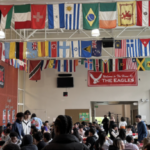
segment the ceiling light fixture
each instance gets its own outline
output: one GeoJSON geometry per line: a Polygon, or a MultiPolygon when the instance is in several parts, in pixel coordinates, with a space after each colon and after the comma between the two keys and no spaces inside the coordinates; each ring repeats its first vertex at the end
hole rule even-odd
{"type": "Polygon", "coordinates": [[[97,37],[101,34],[100,33],[99,29],[94,29],[91,31],[91,35],[95,37],[97,37]]]}

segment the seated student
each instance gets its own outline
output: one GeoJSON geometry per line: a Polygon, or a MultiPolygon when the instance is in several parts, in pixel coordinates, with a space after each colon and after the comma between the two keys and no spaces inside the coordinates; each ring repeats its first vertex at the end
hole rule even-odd
{"type": "Polygon", "coordinates": [[[80,141],[73,135],[68,133],[70,133],[72,129],[72,120],[70,117],[71,123],[71,125],[69,122],[67,117],[63,115],[59,115],[56,120],[55,123],[55,127],[54,125],[55,131],[55,133],[56,135],[50,144],[46,146],[43,150],[88,150],[88,148],[84,145],[78,142],[80,141]]]}
{"type": "Polygon", "coordinates": [[[38,148],[38,150],[42,150],[46,145],[46,144],[43,140],[42,142],[43,136],[41,132],[38,132],[33,135],[35,145],[36,144],[38,148]]]}
{"type": "Polygon", "coordinates": [[[109,146],[109,150],[121,150],[125,149],[123,142],[122,143],[121,139],[114,139],[113,143],[114,144],[109,146]]]}
{"type": "Polygon", "coordinates": [[[17,119],[12,126],[12,132],[16,132],[18,134],[18,138],[21,140],[23,138],[24,134],[23,125],[22,127],[22,122],[24,118],[24,114],[20,112],[21,113],[17,113],[16,118],[17,116],[17,119]]]}
{"type": "Polygon", "coordinates": [[[132,136],[130,135],[129,134],[126,138],[127,143],[125,145],[125,149],[135,150],[139,150],[139,149],[137,145],[133,144],[134,140],[132,136]]]}
{"type": "Polygon", "coordinates": [[[73,134],[76,138],[77,136],[77,138],[81,144],[83,140],[82,139],[77,129],[75,127],[73,130],[72,136],[73,134]]]}
{"type": "Polygon", "coordinates": [[[78,124],[76,122],[74,125],[74,128],[79,129],[78,124]]]}
{"type": "Polygon", "coordinates": [[[106,133],[105,132],[101,132],[101,135],[100,133],[99,138],[97,142],[96,141],[97,145],[96,143],[97,147],[96,145],[96,150],[99,150],[100,148],[104,150],[108,150],[110,145],[114,144],[113,143],[113,141],[107,137],[106,133]]]}
{"type": "Polygon", "coordinates": [[[90,150],[93,150],[93,147],[97,140],[97,136],[96,138],[95,133],[96,132],[94,128],[90,128],[89,133],[89,137],[86,139],[86,143],[85,143],[88,147],[90,150]]]}
{"type": "Polygon", "coordinates": [[[33,137],[30,135],[25,135],[23,138],[21,148],[21,150],[38,150],[37,146],[33,144],[33,137]]]}
{"type": "Polygon", "coordinates": [[[13,144],[9,144],[7,145],[2,149],[5,150],[20,150],[20,149],[17,145],[13,144]]]}
{"type": "Polygon", "coordinates": [[[83,130],[86,131],[90,129],[87,125],[87,123],[83,121],[82,124],[83,126],[83,130]]]}
{"type": "Polygon", "coordinates": [[[131,135],[132,137],[132,130],[131,132],[132,126],[130,125],[125,128],[127,128],[126,131],[126,136],[131,135]]]}
{"type": "Polygon", "coordinates": [[[44,133],[43,136],[43,140],[46,144],[47,145],[52,141],[51,136],[51,134],[49,133],[44,133]]]}
{"type": "Polygon", "coordinates": [[[10,139],[10,135],[9,137],[10,131],[10,129],[5,129],[4,132],[4,134],[1,139],[3,139],[1,140],[5,142],[4,143],[9,141],[10,139]]]}
{"type": "Polygon", "coordinates": [[[150,138],[144,138],[143,141],[143,150],[144,150],[144,147],[150,143],[150,138]]]}
{"type": "Polygon", "coordinates": [[[119,138],[124,142],[122,143],[126,144],[126,130],[124,129],[120,129],[119,132],[118,138],[119,138]]]}
{"type": "Polygon", "coordinates": [[[150,125],[146,125],[147,127],[147,134],[148,132],[147,137],[150,137],[150,125]]]}
{"type": "Polygon", "coordinates": [[[111,129],[110,136],[111,140],[114,140],[116,137],[117,139],[117,137],[119,134],[117,125],[113,124],[112,127],[112,131],[111,129]]]}
{"type": "Polygon", "coordinates": [[[37,114],[32,114],[31,119],[31,125],[33,125],[39,130],[37,131],[41,131],[41,127],[43,126],[42,120],[35,115],[37,114]]]}
{"type": "Polygon", "coordinates": [[[134,123],[132,129],[132,133],[138,133],[137,127],[137,123],[134,123]]]}
{"type": "Polygon", "coordinates": [[[29,134],[33,135],[38,132],[38,130],[33,124],[31,127],[31,133],[29,134]]]}
{"type": "Polygon", "coordinates": [[[80,124],[79,129],[78,131],[80,136],[83,137],[84,137],[85,131],[83,129],[83,125],[81,125],[80,124]]]}
{"type": "Polygon", "coordinates": [[[12,129],[12,124],[11,123],[7,123],[7,129],[13,130],[12,129]]]}
{"type": "Polygon", "coordinates": [[[46,132],[50,133],[49,127],[50,129],[49,124],[49,122],[47,121],[45,121],[45,125],[44,128],[46,132]]]}
{"type": "Polygon", "coordinates": [[[20,146],[22,143],[23,142],[19,139],[18,138],[18,134],[15,132],[11,132],[10,135],[10,140],[9,140],[6,142],[2,148],[6,146],[5,145],[12,144],[14,144],[20,147],[20,146]]]}

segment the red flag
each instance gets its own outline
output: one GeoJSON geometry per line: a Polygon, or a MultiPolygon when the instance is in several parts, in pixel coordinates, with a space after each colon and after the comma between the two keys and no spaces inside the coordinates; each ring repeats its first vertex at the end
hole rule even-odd
{"type": "Polygon", "coordinates": [[[29,79],[32,80],[40,80],[41,78],[41,61],[40,60],[32,61],[30,59],[30,68],[29,79]]]}
{"type": "Polygon", "coordinates": [[[51,41],[53,42],[50,42],[51,47],[50,48],[50,57],[57,57],[57,42],[55,41],[51,41]]]}
{"type": "Polygon", "coordinates": [[[31,5],[31,10],[32,24],[32,28],[35,29],[41,29],[45,28],[46,14],[46,5],[31,5]]]}
{"type": "Polygon", "coordinates": [[[126,40],[115,40],[115,57],[126,57],[126,40]]]}

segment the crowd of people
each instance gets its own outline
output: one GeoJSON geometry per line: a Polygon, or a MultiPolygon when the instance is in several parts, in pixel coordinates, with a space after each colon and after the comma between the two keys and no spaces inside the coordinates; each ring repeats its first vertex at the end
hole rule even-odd
{"type": "Polygon", "coordinates": [[[42,120],[35,115],[37,114],[33,114],[28,110],[23,113],[17,113],[16,117],[17,117],[16,121],[12,124],[7,124],[7,127],[0,132],[1,139],[0,144],[0,149],[3,150],[128,150],[139,150],[140,143],[143,143],[143,150],[150,150],[150,125],[146,125],[141,119],[141,116],[139,115],[136,116],[136,123],[132,126],[127,124],[123,117],[122,117],[118,127],[113,116],[111,116],[109,120],[105,115],[102,124],[104,125],[99,125],[96,121],[92,123],[82,122],[78,122],[73,125],[72,120],[70,116],[63,115],[59,115],[54,122],[50,125],[48,121],[42,122],[42,120]],[[138,139],[134,138],[133,134],[138,135],[138,139]]]}

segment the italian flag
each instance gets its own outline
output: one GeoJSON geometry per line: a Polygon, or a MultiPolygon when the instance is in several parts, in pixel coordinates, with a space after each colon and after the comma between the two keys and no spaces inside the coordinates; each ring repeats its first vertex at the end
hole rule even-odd
{"type": "Polygon", "coordinates": [[[27,5],[15,5],[14,7],[14,11],[15,25],[15,29],[24,29],[31,28],[31,11],[30,4],[25,4],[27,5]]]}
{"type": "Polygon", "coordinates": [[[99,27],[101,28],[108,29],[115,28],[117,23],[117,19],[116,16],[117,18],[116,14],[117,16],[116,11],[116,3],[100,3],[99,19],[99,27]]]}
{"type": "Polygon", "coordinates": [[[13,9],[13,5],[0,5],[0,17],[1,15],[0,23],[1,29],[9,29],[11,24],[12,14],[13,9]]]}
{"type": "Polygon", "coordinates": [[[150,1],[137,1],[137,26],[150,26],[150,1]]]}

